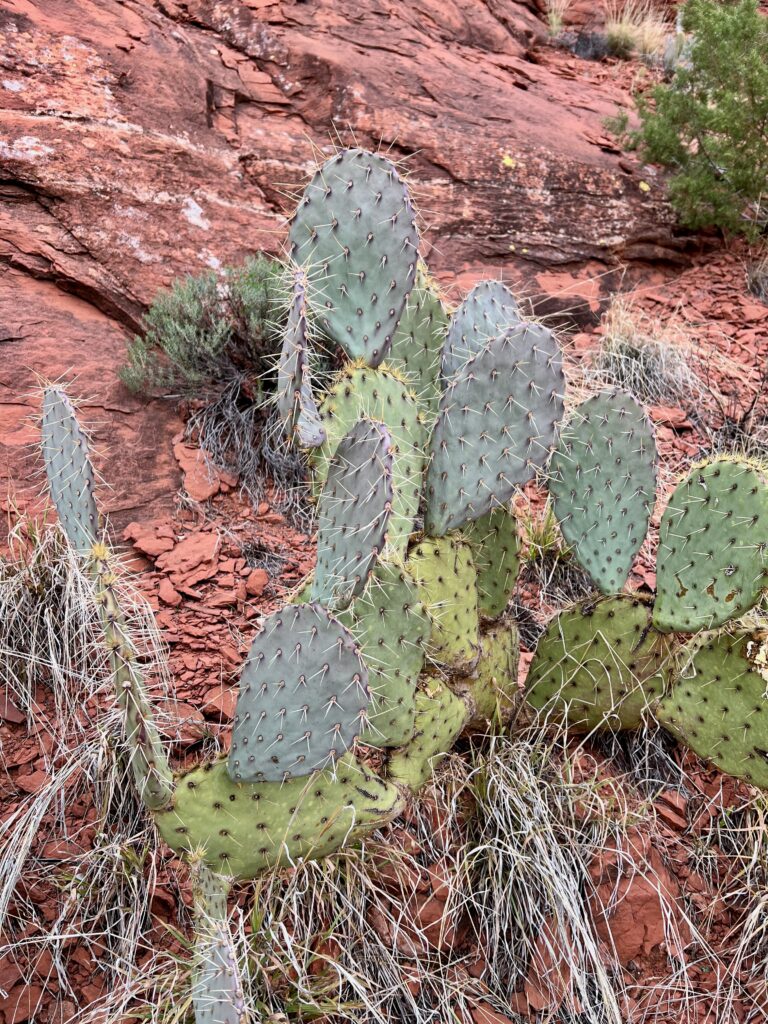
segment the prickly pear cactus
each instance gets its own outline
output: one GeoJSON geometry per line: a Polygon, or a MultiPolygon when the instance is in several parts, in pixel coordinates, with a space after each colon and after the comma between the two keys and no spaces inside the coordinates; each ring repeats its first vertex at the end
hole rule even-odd
{"type": "Polygon", "coordinates": [[[567,722],[569,727],[579,732],[603,728],[632,729],[642,724],[644,713],[652,701],[663,694],[671,648],[668,639],[652,627],[652,602],[637,595],[619,595],[611,597],[584,600],[556,615],[539,641],[526,681],[526,699],[538,712],[567,722]]]}
{"type": "Polygon", "coordinates": [[[515,588],[520,566],[519,550],[520,546],[516,517],[504,507],[500,507],[464,527],[462,533],[472,548],[477,577],[478,607],[482,616],[495,619],[503,613],[515,588]]]}
{"type": "Polygon", "coordinates": [[[447,315],[440,299],[428,281],[418,282],[412,291],[395,333],[390,353],[387,357],[387,366],[400,371],[414,392],[425,410],[434,413],[441,393],[440,380],[441,358],[448,325],[447,315]]]}
{"type": "Polygon", "coordinates": [[[436,765],[445,753],[449,752],[468,719],[467,705],[447,687],[434,680],[428,680],[425,688],[416,695],[416,710],[414,735],[405,746],[391,755],[388,766],[388,777],[393,781],[405,786],[414,791],[420,789],[430,778],[436,765]]]}
{"type": "Polygon", "coordinates": [[[442,356],[442,376],[447,382],[474,355],[481,351],[490,340],[522,321],[519,307],[512,293],[500,280],[480,281],[474,286],[452,316],[442,356]]]}
{"type": "Polygon", "coordinates": [[[309,302],[322,328],[353,359],[363,359],[370,367],[378,366],[387,355],[415,278],[419,240],[408,191],[394,166],[387,159],[355,148],[337,153],[318,169],[303,195],[291,224],[289,241],[291,258],[306,269],[309,280],[309,302]]]}
{"type": "Polygon", "coordinates": [[[688,658],[669,694],[660,701],[656,711],[658,719],[670,732],[701,756],[712,761],[724,772],[768,790],[768,678],[759,670],[756,658],[767,640],[764,632],[742,632],[705,637],[692,643],[689,649],[688,658]]]}
{"type": "Polygon", "coordinates": [[[743,458],[721,457],[693,469],[678,485],[671,497],[661,520],[657,558],[657,596],[654,613],[654,624],[659,630],[689,633],[712,629],[742,615],[755,605],[768,585],[768,486],[761,471],[743,458]]]}
{"type": "Polygon", "coordinates": [[[244,1024],[246,1017],[244,993],[237,956],[228,922],[227,897],[230,886],[228,879],[211,871],[204,863],[195,863],[192,874],[196,924],[196,954],[197,964],[192,995],[196,1021],[200,1024],[244,1024]]]}
{"type": "Polygon", "coordinates": [[[556,425],[562,417],[564,384],[561,352],[551,331],[537,324],[522,324],[493,339],[446,383],[430,445],[431,460],[426,473],[426,532],[435,537],[477,519],[510,500],[517,489],[529,481],[548,458],[554,441],[556,425]]]}
{"type": "Polygon", "coordinates": [[[645,538],[655,499],[656,473],[656,448],[652,427],[645,412],[632,396],[618,390],[595,395],[579,405],[561,431],[558,445],[551,458],[548,484],[561,530],[577,561],[590,575],[602,594],[616,594],[621,590],[629,575],[634,558],[645,538]]]}
{"type": "Polygon", "coordinates": [[[362,593],[375,562],[384,549],[393,506],[393,483],[394,451],[389,431],[383,424],[362,418],[340,442],[331,460],[318,507],[317,558],[312,587],[312,599],[331,609],[346,607],[351,599],[362,593]]]}
{"type": "Polygon", "coordinates": [[[87,557],[93,545],[99,538],[99,519],[94,493],[95,476],[90,460],[88,439],[79,424],[71,401],[61,388],[50,387],[45,389],[43,396],[42,435],[42,449],[46,466],[49,490],[58,514],[60,524],[74,549],[82,556],[87,557]]]}
{"type": "Polygon", "coordinates": [[[320,422],[310,379],[306,307],[306,276],[302,270],[295,270],[294,275],[294,287],[283,342],[278,371],[277,405],[285,435],[290,439],[295,436],[302,447],[318,447],[325,439],[325,433],[320,422]]]}
{"type": "Polygon", "coordinates": [[[312,604],[290,605],[270,617],[252,645],[241,676],[228,764],[229,774],[234,782],[284,781],[305,776],[333,764],[348,749],[366,726],[370,695],[367,670],[353,635],[321,607],[312,604]]]}

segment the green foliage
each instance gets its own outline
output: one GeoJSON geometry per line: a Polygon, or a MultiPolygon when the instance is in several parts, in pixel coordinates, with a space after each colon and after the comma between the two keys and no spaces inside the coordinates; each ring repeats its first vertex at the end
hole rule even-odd
{"type": "Polygon", "coordinates": [[[132,391],[152,390],[193,394],[211,385],[227,381],[239,370],[247,368],[257,376],[268,368],[267,358],[279,347],[283,299],[282,266],[270,258],[260,255],[249,260],[241,267],[228,270],[224,284],[213,271],[186,277],[159,294],[144,318],[144,332],[129,345],[127,365],[119,371],[120,380],[132,391]]]}
{"type": "Polygon", "coordinates": [[[760,13],[757,0],[739,0],[735,3],[716,3],[711,0],[689,0],[683,12],[683,28],[693,35],[689,60],[678,66],[671,84],[658,86],[653,92],[655,110],[646,101],[639,104],[643,124],[637,136],[647,159],[672,167],[675,173],[670,183],[670,199],[684,224],[692,228],[713,226],[732,232],[755,234],[766,219],[760,207],[768,180],[768,64],[764,58],[768,49],[768,19],[760,13]]]}

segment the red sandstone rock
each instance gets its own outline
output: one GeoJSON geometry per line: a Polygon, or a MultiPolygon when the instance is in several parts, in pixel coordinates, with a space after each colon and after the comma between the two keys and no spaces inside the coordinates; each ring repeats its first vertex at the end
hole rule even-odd
{"type": "Polygon", "coordinates": [[[253,597],[258,597],[262,595],[269,582],[269,575],[264,569],[254,568],[249,574],[245,584],[247,594],[253,597]]]}
{"type": "Polygon", "coordinates": [[[153,559],[174,547],[173,537],[159,535],[158,524],[148,523],[132,522],[123,530],[123,539],[130,542],[135,549],[153,559]]]}
{"type": "Polygon", "coordinates": [[[157,567],[169,574],[174,584],[184,583],[188,586],[214,575],[217,563],[217,557],[220,546],[220,539],[216,533],[199,531],[190,534],[174,546],[171,550],[164,553],[157,559],[157,567]]]}
{"type": "Polygon", "coordinates": [[[174,454],[183,474],[184,487],[188,495],[193,501],[202,502],[206,501],[218,493],[221,487],[221,476],[204,452],[196,447],[179,440],[174,445],[174,454]]]}

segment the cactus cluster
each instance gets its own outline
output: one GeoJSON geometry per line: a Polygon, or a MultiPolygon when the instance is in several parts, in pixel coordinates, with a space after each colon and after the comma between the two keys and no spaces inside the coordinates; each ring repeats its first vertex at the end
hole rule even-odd
{"type": "Polygon", "coordinates": [[[751,661],[750,636],[709,634],[693,649],[672,633],[712,630],[754,606],[765,588],[768,565],[768,488],[759,470],[738,459],[719,459],[693,470],[674,492],[661,523],[657,600],[621,592],[646,533],[655,497],[656,454],[652,428],[636,400],[619,392],[604,392],[577,406],[565,424],[562,354],[551,330],[524,319],[516,300],[501,282],[482,282],[450,316],[419,257],[419,238],[407,186],[387,159],[357,149],[338,152],[315,173],[292,218],[289,241],[293,293],[278,371],[278,406],[287,441],[306,448],[317,500],[317,565],[313,575],[261,628],[243,666],[230,753],[173,776],[158,740],[135,659],[123,631],[96,514],[87,443],[61,390],[47,390],[44,445],[51,490],[63,527],[94,572],[137,782],[167,843],[198,866],[202,904],[218,903],[200,941],[217,950],[198,971],[195,1001],[200,1022],[237,1019],[237,984],[225,982],[228,948],[222,944],[216,879],[249,879],[268,867],[326,855],[393,819],[469,723],[483,725],[503,719],[517,699],[518,634],[507,608],[518,570],[518,535],[511,500],[535,474],[546,474],[564,535],[600,593],[562,612],[549,625],[534,656],[524,696],[534,709],[580,730],[634,727],[658,705],[658,719],[683,740],[734,773],[767,785],[764,682],[751,661]],[[348,359],[322,394],[315,393],[308,371],[314,342],[336,343],[348,359]],[[234,993],[230,1000],[211,996],[215,986],[234,993]]]}

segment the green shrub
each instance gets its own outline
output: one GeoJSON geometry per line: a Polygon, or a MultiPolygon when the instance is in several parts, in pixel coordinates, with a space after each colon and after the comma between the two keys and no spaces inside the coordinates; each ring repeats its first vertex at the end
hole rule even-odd
{"type": "Polygon", "coordinates": [[[229,269],[223,282],[213,271],[186,277],[158,295],[144,318],[144,332],[129,345],[127,365],[119,371],[120,378],[129,389],[136,392],[147,390],[191,394],[226,382],[244,370],[256,378],[268,368],[265,358],[277,351],[281,311],[281,263],[260,255],[248,260],[242,267],[229,269]]]}
{"type": "Polygon", "coordinates": [[[717,3],[712,0],[689,0],[683,11],[683,29],[692,35],[689,59],[678,67],[670,84],[657,86],[653,93],[655,110],[646,101],[639,104],[643,124],[637,136],[647,158],[675,169],[670,185],[670,198],[683,223],[692,228],[715,226],[727,231],[755,235],[767,220],[760,207],[768,176],[768,19],[760,13],[757,0],[740,0],[734,3],[717,3]]]}

